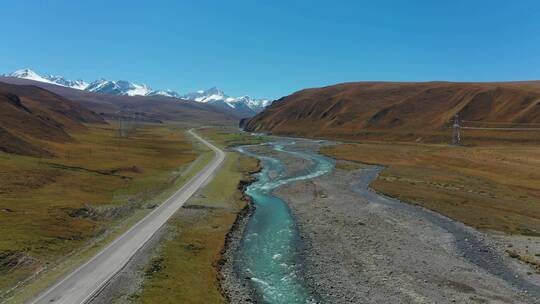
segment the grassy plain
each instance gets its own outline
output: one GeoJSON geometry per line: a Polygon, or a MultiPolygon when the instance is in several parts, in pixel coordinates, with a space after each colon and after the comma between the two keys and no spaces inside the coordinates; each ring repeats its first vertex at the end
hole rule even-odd
{"type": "Polygon", "coordinates": [[[56,157],[47,159],[20,156],[0,152],[0,301],[16,294],[12,302],[22,302],[26,296],[36,292],[85,259],[150,211],[179,185],[196,173],[211,156],[209,152],[204,153],[183,130],[169,125],[151,125],[147,124],[131,130],[128,137],[117,138],[115,125],[90,125],[89,131],[73,134],[74,142],[59,144],[47,142],[40,143],[55,152],[56,157]]]}
{"type": "Polygon", "coordinates": [[[387,167],[372,185],[375,190],[413,204],[418,204],[480,229],[493,230],[516,234],[540,236],[540,169],[540,147],[532,145],[501,145],[491,144],[486,146],[455,147],[444,145],[406,144],[394,143],[370,143],[366,142],[323,147],[322,152],[334,158],[372,164],[379,164],[387,167]]]}
{"type": "MultiPolygon", "coordinates": [[[[194,196],[187,204],[168,224],[169,235],[162,243],[158,253],[147,267],[145,281],[141,292],[133,297],[133,303],[224,303],[225,299],[220,291],[217,267],[220,259],[226,236],[234,223],[240,211],[247,205],[239,188],[240,183],[251,179],[250,172],[258,170],[258,161],[236,152],[228,151],[226,160],[212,181],[194,196]]],[[[223,148],[228,149],[233,145],[258,143],[263,139],[225,129],[212,129],[197,131],[203,136],[223,148]]]]}
{"type": "Polygon", "coordinates": [[[199,133],[207,138],[211,139],[214,143],[221,147],[226,149],[230,149],[236,146],[247,145],[260,144],[268,141],[267,137],[261,135],[238,131],[238,130],[233,128],[227,127],[217,127],[213,128],[205,128],[198,130],[199,133]]]}

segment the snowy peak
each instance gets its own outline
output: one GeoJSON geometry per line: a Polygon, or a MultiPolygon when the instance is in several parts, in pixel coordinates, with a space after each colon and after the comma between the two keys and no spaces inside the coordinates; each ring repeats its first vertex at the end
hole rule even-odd
{"type": "Polygon", "coordinates": [[[140,96],[146,96],[150,94],[153,90],[144,84],[140,85],[127,81],[122,80],[116,81],[112,81],[101,79],[91,83],[91,84],[87,86],[85,90],[92,92],[107,94],[117,95],[140,96]]]}
{"type": "Polygon", "coordinates": [[[58,85],[83,90],[88,86],[88,83],[81,80],[73,80],[75,81],[67,80],[61,76],[50,75],[46,76],[42,76],[30,69],[27,68],[25,69],[18,70],[10,74],[6,74],[3,76],[12,77],[26,79],[30,80],[58,85]]]}
{"type": "Polygon", "coordinates": [[[239,103],[237,102],[243,103],[247,105],[251,108],[259,108],[263,109],[272,103],[271,102],[271,101],[267,99],[252,99],[251,97],[247,96],[243,96],[235,99],[235,102],[239,103]]]}
{"type": "Polygon", "coordinates": [[[165,90],[154,90],[150,92],[146,95],[153,96],[163,96],[177,98],[181,98],[181,95],[175,91],[167,89],[165,90]]]}
{"type": "Polygon", "coordinates": [[[6,74],[3,76],[9,77],[13,77],[31,80],[48,83],[53,83],[53,82],[41,76],[32,70],[27,68],[25,69],[21,69],[14,72],[10,74],[6,74]]]}
{"type": "Polygon", "coordinates": [[[211,88],[206,90],[201,90],[183,95],[182,98],[185,99],[199,102],[216,104],[225,105],[231,108],[242,110],[245,112],[250,112],[257,113],[261,111],[270,104],[270,101],[265,99],[253,99],[249,96],[235,97],[231,97],[227,95],[221,90],[216,87],[211,88]]]}
{"type": "Polygon", "coordinates": [[[204,91],[202,92],[207,95],[225,96],[224,92],[216,87],[213,87],[204,91]]]}
{"type": "Polygon", "coordinates": [[[13,77],[25,79],[67,87],[75,89],[107,94],[135,96],[139,95],[143,96],[156,95],[160,95],[172,97],[180,95],[172,90],[153,90],[149,87],[143,84],[136,84],[125,80],[111,81],[104,79],[97,80],[91,83],[88,83],[82,80],[69,80],[61,76],[52,75],[42,76],[30,69],[22,69],[12,73],[3,75],[7,77],[13,77]]]}
{"type": "Polygon", "coordinates": [[[203,103],[215,101],[224,100],[228,97],[221,90],[216,87],[212,87],[212,88],[205,90],[201,90],[194,92],[186,94],[181,98],[185,99],[200,102],[205,102],[203,103]]]}
{"type": "Polygon", "coordinates": [[[88,91],[95,92],[100,90],[104,87],[110,84],[110,82],[104,79],[99,79],[101,80],[97,80],[89,84],[86,89],[88,91]]]}
{"type": "Polygon", "coordinates": [[[61,76],[49,75],[44,77],[53,83],[60,85],[77,89],[81,90],[85,90],[88,86],[89,85],[88,83],[84,81],[79,79],[77,80],[68,80],[61,76]]]}

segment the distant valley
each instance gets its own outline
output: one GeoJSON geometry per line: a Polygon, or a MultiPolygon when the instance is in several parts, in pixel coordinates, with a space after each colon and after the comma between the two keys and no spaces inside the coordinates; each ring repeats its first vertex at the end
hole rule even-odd
{"type": "Polygon", "coordinates": [[[138,123],[147,123],[162,124],[168,122],[184,125],[236,125],[239,118],[247,114],[226,106],[187,100],[180,100],[175,98],[157,95],[153,96],[137,96],[102,94],[39,81],[10,77],[0,77],[0,151],[22,155],[42,157],[50,157],[57,154],[57,144],[74,142],[73,135],[87,132],[87,124],[97,124],[132,125],[138,123]]]}

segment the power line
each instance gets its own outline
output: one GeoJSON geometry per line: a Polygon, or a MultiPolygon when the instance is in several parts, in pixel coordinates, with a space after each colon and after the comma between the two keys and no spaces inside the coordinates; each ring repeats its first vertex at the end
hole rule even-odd
{"type": "Polygon", "coordinates": [[[493,122],[473,121],[463,120],[459,120],[459,116],[457,113],[454,117],[454,121],[452,125],[453,132],[452,139],[452,145],[458,146],[461,145],[462,138],[461,129],[472,130],[497,131],[540,131],[540,128],[526,127],[518,127],[521,126],[540,126],[540,124],[534,123],[519,123],[493,122]],[[483,127],[479,126],[477,127],[467,126],[463,126],[462,123],[471,123],[491,125],[500,125],[497,127],[483,127]],[[507,125],[514,125],[517,127],[504,127],[505,123],[507,125]]]}
{"type": "Polygon", "coordinates": [[[477,121],[461,120],[462,123],[472,123],[477,124],[496,125],[525,125],[536,126],[540,126],[540,123],[525,123],[507,122],[493,122],[477,121]]]}
{"type": "Polygon", "coordinates": [[[540,131],[540,128],[511,128],[493,127],[461,127],[461,129],[481,130],[493,130],[512,131],[540,131]]]}
{"type": "Polygon", "coordinates": [[[452,144],[452,145],[457,146],[461,145],[461,138],[460,125],[459,114],[456,114],[454,117],[453,129],[452,144]]]}

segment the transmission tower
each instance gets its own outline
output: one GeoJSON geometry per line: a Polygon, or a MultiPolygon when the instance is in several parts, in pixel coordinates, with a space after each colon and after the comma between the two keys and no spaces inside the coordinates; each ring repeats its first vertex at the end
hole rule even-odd
{"type": "Polygon", "coordinates": [[[453,129],[452,144],[453,145],[457,146],[461,145],[460,123],[458,113],[454,117],[453,129]]]}

